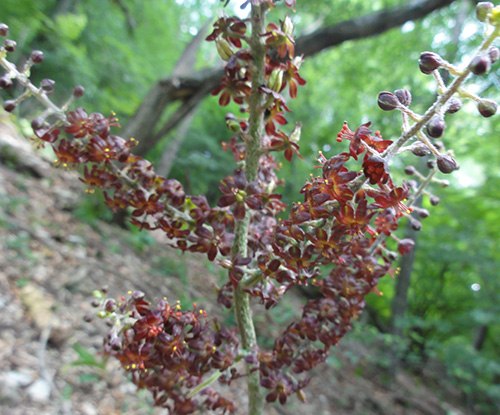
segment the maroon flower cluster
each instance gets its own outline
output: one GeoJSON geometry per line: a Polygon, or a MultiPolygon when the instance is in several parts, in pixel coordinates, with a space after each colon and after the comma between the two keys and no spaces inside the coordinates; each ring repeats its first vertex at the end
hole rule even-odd
{"type": "Polygon", "coordinates": [[[129,293],[129,298],[121,298],[119,302],[109,299],[102,300],[103,315],[113,322],[113,326],[104,343],[105,352],[118,359],[125,370],[130,373],[132,381],[140,388],[148,389],[152,394],[156,406],[168,408],[170,413],[182,415],[192,413],[199,409],[220,410],[224,413],[235,413],[234,405],[209,386],[216,380],[228,382],[232,377],[231,369],[238,352],[238,340],[235,332],[223,328],[216,322],[208,323],[205,311],[194,306],[192,310],[183,310],[179,304],[172,306],[164,299],[153,305],[146,301],[143,293],[137,291],[129,293]],[[199,386],[199,394],[191,393],[199,386]]]}
{"type": "MultiPolygon", "coordinates": [[[[240,116],[226,115],[227,126],[235,134],[222,147],[231,151],[238,166],[233,173],[219,183],[221,194],[216,207],[211,207],[204,196],[187,195],[178,181],[157,176],[151,163],[131,153],[137,140],[122,138],[112,132],[118,125],[117,117],[87,112],[80,108],[73,111],[46,111],[31,124],[39,142],[51,144],[61,167],[81,167],[82,179],[90,191],[102,189],[107,204],[112,210],[127,209],[131,214],[131,222],[142,229],[163,230],[171,246],[184,251],[202,253],[228,270],[228,282],[219,290],[218,301],[226,307],[232,307],[235,290],[243,289],[267,308],[273,307],[292,286],[313,285],[319,295],[305,304],[301,317],[289,325],[276,340],[271,350],[240,350],[235,332],[207,320],[206,313],[195,306],[189,311],[163,300],[154,305],[146,301],[142,293],[135,292],[117,302],[103,299],[103,315],[114,322],[105,343],[105,351],[118,359],[138,387],[150,390],[157,404],[176,414],[189,414],[201,409],[235,412],[234,405],[209,386],[214,382],[227,383],[240,376],[233,365],[244,355],[252,376],[259,371],[261,386],[267,390],[267,400],[285,403],[292,393],[304,400],[303,388],[308,384],[307,372],[326,360],[329,351],[349,330],[353,321],[363,310],[366,296],[376,289],[380,277],[394,272],[390,264],[398,255],[390,250],[390,237],[395,240],[394,248],[401,254],[408,253],[415,244],[409,239],[399,240],[394,234],[402,218],[408,218],[414,230],[422,226],[414,215],[424,219],[429,213],[424,209],[413,209],[410,204],[424,193],[436,170],[448,174],[459,167],[452,157],[439,151],[437,143],[429,141],[444,134],[444,114],[458,111],[461,105],[457,98],[438,98],[438,110],[426,119],[410,111],[411,97],[410,91],[380,92],[378,106],[385,111],[402,111],[405,133],[395,142],[383,139],[379,132],[372,133],[369,122],[352,131],[345,123],[337,137],[337,142],[346,142],[348,149],[327,159],[323,154],[319,155],[321,174],[308,180],[302,188],[303,201],[292,205],[285,216],[286,207],[276,189],[283,182],[277,177],[278,163],[275,154],[290,162],[294,155],[299,156],[300,124],[287,131],[288,98],[296,98],[298,87],[306,83],[299,73],[302,58],[296,56],[292,21],[287,17],[278,24],[271,23],[257,33],[248,34],[247,20],[231,17],[221,17],[206,40],[215,42],[218,53],[226,64],[221,84],[214,92],[223,107],[234,101],[240,108],[240,116]],[[428,164],[431,173],[427,179],[409,165],[404,171],[415,179],[397,185],[391,177],[387,162],[416,134],[420,140],[405,149],[418,156],[434,155],[428,164]],[[248,223],[248,244],[238,253],[234,247],[238,225],[248,223]],[[247,175],[249,154],[258,155],[258,167],[247,175]],[[423,120],[419,130],[411,132],[408,119],[423,120]]],[[[452,65],[433,53],[425,51],[420,58],[420,70],[439,77],[438,68],[450,69],[452,65]]],[[[498,48],[491,47],[466,69],[475,74],[483,74],[498,58],[498,48]]],[[[54,80],[44,80],[38,89],[31,84],[27,85],[44,103],[54,88],[54,80]]],[[[10,73],[0,77],[0,88],[9,88],[17,76],[19,82],[26,82],[25,76],[4,65],[10,73]]],[[[483,117],[496,113],[496,103],[473,96],[483,117]]],[[[274,0],[246,0],[242,5],[274,7],[274,0]]],[[[33,51],[27,65],[39,64],[44,59],[41,52],[33,51]]],[[[15,42],[6,39],[0,54],[15,51],[15,42]]],[[[11,112],[27,93],[15,100],[5,101],[4,108],[11,112]]],[[[0,36],[5,36],[9,29],[0,23],[0,36]]],[[[75,99],[84,93],[78,86],[73,93],[75,99]]],[[[287,6],[293,8],[296,0],[284,0],[287,6]]],[[[434,206],[440,200],[431,194],[430,201],[434,206]]]]}

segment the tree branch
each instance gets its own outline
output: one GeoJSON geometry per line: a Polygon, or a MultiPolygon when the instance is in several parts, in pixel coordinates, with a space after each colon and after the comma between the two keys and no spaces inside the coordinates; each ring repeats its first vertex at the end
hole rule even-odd
{"type": "MultiPolygon", "coordinates": [[[[223,75],[223,69],[221,67],[202,70],[190,76],[179,76],[175,74],[171,77],[161,79],[154,84],[125,129],[125,134],[139,139],[143,144],[136,149],[138,153],[142,155],[153,146],[160,137],[155,133],[159,121],[166,107],[172,103],[179,100],[185,101],[197,95],[197,102],[191,101],[191,106],[196,107],[210,91],[217,87],[223,75]],[[206,94],[198,94],[202,88],[206,94]]],[[[446,7],[457,0],[417,0],[403,6],[383,10],[368,15],[355,18],[325,28],[321,28],[301,37],[296,40],[296,49],[298,55],[312,56],[326,49],[337,46],[346,41],[359,39],[380,34],[388,30],[401,25],[407,21],[421,19],[436,10],[446,7]]],[[[173,122],[167,122],[168,128],[162,127],[162,135],[166,134],[178,125],[182,118],[177,117],[173,122]]]]}

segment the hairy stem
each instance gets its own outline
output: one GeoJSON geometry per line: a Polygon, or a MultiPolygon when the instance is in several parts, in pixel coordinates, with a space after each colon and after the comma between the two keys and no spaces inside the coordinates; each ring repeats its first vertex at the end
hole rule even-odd
{"type": "MultiPolygon", "coordinates": [[[[252,33],[250,40],[250,46],[253,57],[251,93],[249,100],[249,131],[246,140],[245,175],[249,182],[257,178],[259,163],[259,157],[261,153],[261,140],[264,128],[263,108],[264,104],[264,99],[258,88],[264,83],[265,55],[265,50],[261,35],[264,31],[264,17],[265,7],[261,5],[252,5],[251,13],[252,33]]],[[[244,277],[236,289],[234,296],[235,313],[243,348],[251,352],[257,350],[257,343],[255,330],[253,322],[249,295],[244,290],[247,277],[244,277]]],[[[260,388],[259,373],[253,365],[247,364],[248,410],[248,415],[260,415],[263,411],[263,398],[260,388]]],[[[235,232],[235,239],[233,247],[233,256],[239,255],[245,257],[247,254],[248,229],[250,222],[250,213],[248,210],[244,219],[236,223],[235,232]]]]}

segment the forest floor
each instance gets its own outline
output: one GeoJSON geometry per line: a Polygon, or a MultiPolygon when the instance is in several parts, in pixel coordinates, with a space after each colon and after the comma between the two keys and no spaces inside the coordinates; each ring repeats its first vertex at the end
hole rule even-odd
{"type": "MultiPolygon", "coordinates": [[[[104,362],[100,352],[106,327],[103,321],[84,322],[84,316],[95,312],[90,303],[93,290],[106,286],[110,296],[117,297],[132,289],[142,290],[151,298],[162,296],[185,303],[196,302],[212,313],[218,314],[214,292],[222,276],[215,267],[200,257],[184,256],[167,247],[157,235],[149,236],[130,232],[97,220],[83,221],[78,209],[86,195],[75,173],[54,168],[37,154],[12,125],[0,119],[0,316],[0,413],[12,415],[79,414],[85,415],[142,414],[161,414],[165,411],[151,408],[148,393],[138,393],[114,361],[104,362]]],[[[286,406],[270,405],[265,414],[445,415],[466,413],[452,389],[440,382],[437,372],[430,378],[418,377],[404,370],[389,378],[389,370],[381,370],[379,358],[384,352],[381,345],[359,341],[360,336],[347,336],[325,365],[316,371],[306,392],[307,404],[293,397],[286,406]]],[[[265,339],[284,326],[286,320],[299,312],[303,298],[292,294],[287,303],[270,315],[257,308],[256,318],[259,335],[265,339]]],[[[238,408],[245,408],[244,385],[234,381],[227,394],[236,401],[238,408]]],[[[232,321],[232,314],[218,315],[227,322],[232,321]]]]}

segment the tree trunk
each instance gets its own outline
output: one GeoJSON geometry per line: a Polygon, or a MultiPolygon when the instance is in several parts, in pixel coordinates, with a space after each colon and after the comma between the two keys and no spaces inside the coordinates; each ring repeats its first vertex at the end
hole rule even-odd
{"type": "Polygon", "coordinates": [[[488,326],[485,324],[481,324],[477,329],[474,341],[473,346],[476,351],[481,351],[483,347],[488,334],[488,326]]]}
{"type": "Polygon", "coordinates": [[[415,241],[415,248],[407,254],[402,256],[400,263],[400,272],[396,279],[395,292],[391,306],[391,320],[390,329],[391,333],[402,337],[403,332],[401,324],[408,307],[408,292],[410,285],[411,276],[413,268],[417,246],[418,231],[414,230],[408,222],[405,238],[406,237],[415,241]]]}

